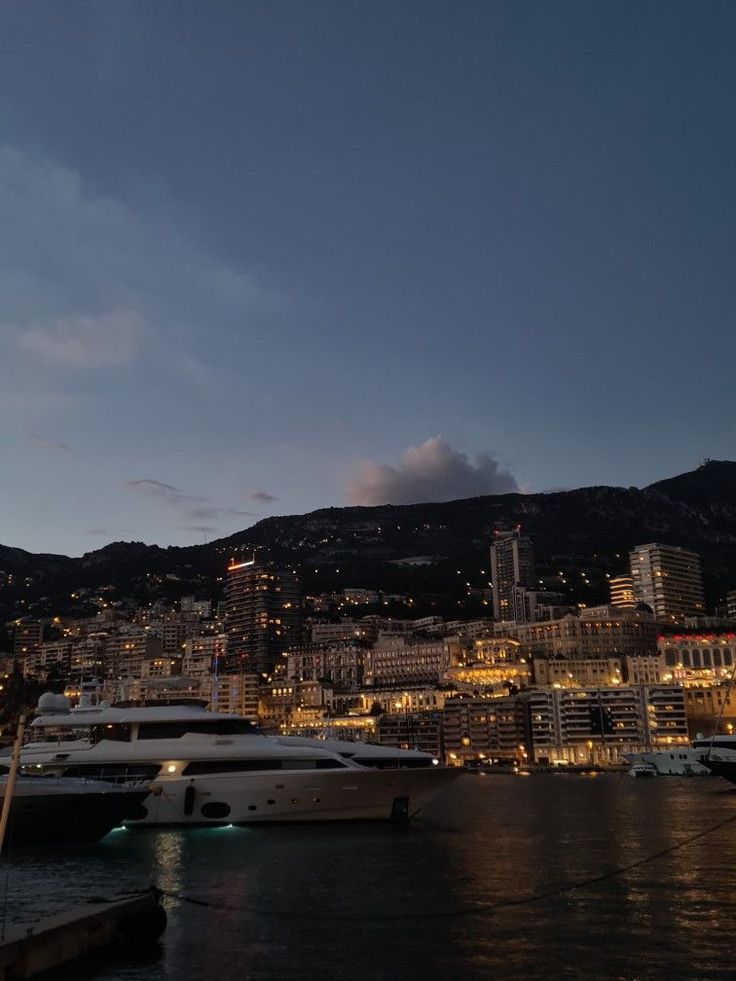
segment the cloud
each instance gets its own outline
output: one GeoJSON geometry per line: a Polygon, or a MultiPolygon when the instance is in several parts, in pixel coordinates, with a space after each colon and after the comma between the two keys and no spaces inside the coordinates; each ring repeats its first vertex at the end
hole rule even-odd
{"type": "Polygon", "coordinates": [[[176,372],[204,388],[213,385],[220,366],[207,364],[216,334],[221,342],[215,349],[223,353],[228,343],[247,330],[252,339],[269,328],[262,320],[283,307],[283,299],[243,269],[227,265],[154,210],[99,194],[74,170],[12,146],[0,145],[0,212],[3,221],[0,239],[0,295],[3,301],[0,328],[0,400],[35,385],[46,395],[70,387],[59,368],[90,371],[130,365],[137,357],[151,370],[176,372]],[[201,325],[208,324],[206,338],[201,325]]]}
{"type": "Polygon", "coordinates": [[[127,481],[126,485],[129,490],[157,499],[169,507],[173,508],[178,517],[186,523],[173,526],[178,530],[194,532],[205,535],[217,534],[221,530],[214,525],[204,522],[213,522],[223,518],[244,517],[252,518],[257,516],[254,512],[233,508],[223,507],[211,502],[208,498],[187,493],[175,485],[155,479],[147,478],[138,478],[127,481]]]}
{"type": "Polygon", "coordinates": [[[16,344],[23,350],[46,361],[65,367],[76,368],[116,367],[129,365],[134,359],[143,325],[143,320],[136,312],[130,311],[113,311],[96,317],[86,316],[65,317],[44,323],[36,323],[25,328],[15,325],[10,328],[15,337],[16,344]]]}
{"type": "Polygon", "coordinates": [[[50,440],[36,433],[31,433],[31,439],[38,448],[55,451],[71,452],[71,448],[67,444],[60,441],[50,440]]]}
{"type": "Polygon", "coordinates": [[[440,436],[434,436],[418,446],[408,448],[396,464],[384,464],[371,461],[362,461],[355,475],[348,480],[347,495],[350,503],[358,505],[404,504],[443,501],[487,494],[500,494],[518,491],[516,479],[500,466],[491,453],[477,453],[474,462],[464,453],[452,447],[440,436]]]}
{"type": "Polygon", "coordinates": [[[127,481],[126,486],[133,491],[162,499],[169,504],[179,505],[202,501],[206,501],[206,498],[188,494],[173,485],[158,480],[146,478],[142,479],[135,479],[127,481]]]}
{"type": "Polygon", "coordinates": [[[270,493],[260,490],[256,490],[246,494],[246,499],[258,503],[269,503],[274,502],[279,499],[270,493]]]}

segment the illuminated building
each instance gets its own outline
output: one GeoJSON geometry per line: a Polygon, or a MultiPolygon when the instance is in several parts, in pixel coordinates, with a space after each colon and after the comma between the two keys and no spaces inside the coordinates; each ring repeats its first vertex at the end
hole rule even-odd
{"type": "Polygon", "coordinates": [[[211,683],[209,679],[202,679],[201,696],[209,699],[212,696],[208,707],[213,711],[242,715],[252,721],[257,721],[258,717],[259,689],[259,679],[257,675],[238,671],[234,673],[219,674],[216,679],[216,683],[210,692],[211,683]]]}
{"type": "Polygon", "coordinates": [[[378,643],[366,653],[365,670],[365,681],[367,685],[382,686],[403,686],[421,683],[437,684],[444,678],[451,661],[452,641],[444,639],[434,640],[417,637],[389,637],[379,639],[378,643]]]}
{"type": "Polygon", "coordinates": [[[722,733],[733,734],[736,729],[736,691],[725,684],[707,688],[691,687],[685,689],[685,704],[691,738],[701,734],[709,737],[718,724],[718,731],[722,733]]]}
{"type": "Polygon", "coordinates": [[[633,580],[630,575],[622,575],[610,578],[609,585],[611,606],[622,609],[634,609],[636,604],[633,580]]]}
{"type": "Polygon", "coordinates": [[[520,526],[511,531],[497,531],[490,549],[491,574],[494,618],[498,621],[511,621],[515,619],[514,604],[514,588],[520,586],[532,590],[536,584],[533,544],[529,538],[521,535],[520,526]]]}
{"type": "Polygon", "coordinates": [[[598,658],[576,659],[560,658],[552,659],[536,658],[533,663],[534,683],[545,686],[549,685],[564,688],[577,688],[591,686],[598,686],[602,687],[621,684],[622,680],[622,664],[620,658],[598,658]]]}
{"type": "Polygon", "coordinates": [[[378,638],[379,626],[375,621],[344,619],[336,623],[324,623],[314,622],[310,624],[311,639],[313,643],[318,644],[357,640],[374,641],[378,638]]]}
{"type": "Polygon", "coordinates": [[[447,700],[443,711],[444,731],[444,745],[446,761],[449,765],[460,765],[471,762],[480,763],[498,760],[523,762],[526,757],[525,739],[526,735],[524,704],[514,695],[497,698],[467,698],[459,697],[447,700]]]}
{"type": "Polygon", "coordinates": [[[550,763],[557,761],[572,763],[617,763],[625,753],[674,745],[682,745],[689,742],[685,708],[685,691],[678,685],[627,685],[578,689],[554,688],[523,693],[518,696],[528,707],[528,729],[527,746],[530,756],[535,762],[550,763]]]}
{"type": "Polygon", "coordinates": [[[191,638],[185,641],[182,665],[182,675],[206,684],[215,666],[216,661],[218,665],[223,664],[227,648],[227,636],[223,633],[191,638]]]}
{"type": "Polygon", "coordinates": [[[144,662],[160,658],[163,652],[161,639],[148,633],[143,629],[128,625],[127,629],[107,635],[105,643],[105,676],[109,678],[142,678],[144,662]]]}
{"type": "Polygon", "coordinates": [[[300,645],[292,648],[288,651],[286,676],[292,680],[324,680],[341,689],[354,689],[362,684],[367,650],[366,645],[358,642],[339,641],[331,643],[300,645]]]}
{"type": "Polygon", "coordinates": [[[664,680],[670,679],[689,687],[710,687],[730,678],[736,663],[736,633],[730,632],[708,633],[693,632],[677,634],[665,634],[658,637],[657,645],[663,664],[664,680]]]}
{"type": "Polygon", "coordinates": [[[687,616],[698,615],[704,613],[704,597],[700,559],[697,554],[678,547],[656,544],[640,545],[632,551],[629,556],[635,598],[637,603],[644,603],[650,608],[658,621],[680,620],[687,616]]]}
{"type": "Polygon", "coordinates": [[[444,723],[443,714],[441,710],[413,712],[395,709],[393,712],[382,715],[376,720],[377,740],[380,744],[401,749],[415,750],[432,754],[435,758],[442,759],[444,755],[444,723]]]}
{"type": "Polygon", "coordinates": [[[23,658],[22,665],[24,676],[45,679],[51,672],[59,678],[67,679],[70,675],[73,644],[71,640],[45,642],[39,645],[29,647],[23,658]]]}
{"type": "Polygon", "coordinates": [[[451,665],[446,672],[446,679],[461,689],[479,690],[504,687],[510,685],[522,687],[527,685],[531,677],[531,667],[529,658],[525,656],[525,650],[517,639],[511,638],[492,637],[476,639],[471,645],[455,647],[451,665]]]}
{"type": "Polygon", "coordinates": [[[516,624],[513,633],[534,658],[582,660],[593,658],[610,658],[653,654],[656,650],[656,625],[651,615],[639,611],[615,610],[603,607],[601,616],[595,611],[582,611],[580,616],[569,615],[557,620],[530,624],[516,624]]]}
{"type": "Polygon", "coordinates": [[[38,654],[43,640],[46,621],[27,618],[23,618],[13,621],[13,653],[15,657],[21,660],[29,655],[38,654]]]}
{"type": "Polygon", "coordinates": [[[301,591],[298,577],[291,571],[279,570],[253,561],[233,563],[228,567],[226,581],[226,631],[228,638],[227,671],[241,670],[262,674],[270,674],[285,651],[301,641],[302,615],[301,591]]]}
{"type": "Polygon", "coordinates": [[[726,602],[726,613],[729,618],[736,619],[736,590],[732,590],[727,593],[726,602]]]}

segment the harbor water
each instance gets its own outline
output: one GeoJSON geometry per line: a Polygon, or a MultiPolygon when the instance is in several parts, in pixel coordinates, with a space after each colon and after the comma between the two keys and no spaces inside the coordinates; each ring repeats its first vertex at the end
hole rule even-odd
{"type": "Polygon", "coordinates": [[[496,776],[466,775],[414,825],[348,824],[205,829],[115,831],[97,846],[67,850],[16,850],[2,863],[0,901],[7,892],[7,921],[29,920],[81,901],[155,883],[170,894],[195,898],[207,906],[166,898],[169,924],[158,952],[142,962],[121,958],[55,973],[54,977],[94,977],[106,981],[141,981],[238,978],[260,981],[432,979],[519,978],[701,979],[734,978],[734,920],[736,913],[736,821],[674,852],[623,874],[567,893],[565,887],[648,857],[736,814],[736,794],[719,778],[634,780],[624,774],[589,776],[556,775],[496,776]],[[558,895],[532,899],[557,889],[558,895]]]}

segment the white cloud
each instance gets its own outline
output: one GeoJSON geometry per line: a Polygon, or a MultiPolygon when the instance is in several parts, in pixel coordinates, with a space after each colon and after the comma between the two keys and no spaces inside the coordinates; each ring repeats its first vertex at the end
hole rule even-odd
{"type": "Polygon", "coordinates": [[[16,343],[24,350],[46,361],[73,368],[126,366],[134,359],[143,325],[141,317],[133,311],[115,311],[96,317],[77,316],[58,319],[46,324],[35,324],[23,329],[15,326],[16,343]]]}
{"type": "Polygon", "coordinates": [[[347,495],[351,504],[362,505],[401,504],[444,501],[486,494],[510,493],[518,490],[517,482],[511,474],[502,468],[492,454],[486,452],[477,454],[474,462],[465,453],[454,448],[438,435],[417,446],[408,448],[396,464],[385,464],[372,461],[362,461],[355,475],[348,480],[347,495]]]}
{"type": "MultiPolygon", "coordinates": [[[[261,314],[278,306],[282,300],[242,269],[227,266],[161,218],[94,192],[78,172],[7,146],[0,146],[0,213],[3,219],[0,240],[0,373],[5,360],[8,381],[0,377],[0,389],[8,387],[19,373],[11,362],[21,354],[30,365],[90,369],[129,365],[138,353],[205,385],[209,377],[205,358],[219,330],[227,336],[249,328],[258,333],[261,314]],[[207,324],[206,350],[203,326],[207,324]]],[[[46,375],[47,390],[65,385],[59,375],[46,375]]]]}

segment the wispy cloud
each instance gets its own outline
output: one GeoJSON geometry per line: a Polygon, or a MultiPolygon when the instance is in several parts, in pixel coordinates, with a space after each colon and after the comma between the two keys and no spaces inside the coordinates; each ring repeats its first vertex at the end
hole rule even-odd
{"type": "Polygon", "coordinates": [[[64,442],[48,439],[36,433],[32,433],[30,437],[35,446],[44,450],[59,451],[70,453],[72,448],[64,442]]]}
{"type": "Polygon", "coordinates": [[[217,507],[213,506],[204,506],[191,509],[187,511],[187,516],[191,521],[213,519],[219,516],[241,516],[252,517],[257,516],[255,512],[238,509],[217,507]]]}
{"type": "Polygon", "coordinates": [[[184,523],[174,526],[179,530],[183,530],[211,535],[221,531],[216,525],[207,523],[229,518],[240,517],[252,518],[257,516],[255,512],[234,508],[224,507],[212,502],[206,497],[191,494],[170,483],[150,478],[138,478],[127,481],[126,485],[129,490],[156,499],[173,510],[184,523]]]}
{"type": "Polygon", "coordinates": [[[387,464],[364,460],[347,484],[347,495],[350,503],[360,505],[403,504],[443,501],[487,494],[509,493],[519,490],[515,478],[503,468],[490,452],[477,453],[474,461],[465,453],[454,448],[439,436],[434,436],[418,446],[408,448],[396,464],[387,464]]]}
{"type": "Polygon", "coordinates": [[[254,490],[245,495],[246,499],[255,503],[269,503],[274,502],[279,499],[270,493],[260,490],[254,490]]]}
{"type": "Polygon", "coordinates": [[[126,366],[133,361],[143,327],[143,319],[133,311],[114,311],[97,317],[85,316],[67,317],[25,327],[11,324],[10,329],[18,346],[25,352],[57,365],[70,368],[93,368],[126,366]]]}
{"type": "Polygon", "coordinates": [[[208,387],[216,376],[206,360],[201,324],[206,323],[223,338],[238,337],[248,327],[256,335],[262,328],[262,317],[283,307],[282,297],[243,269],[228,266],[174,226],[113,198],[96,195],[76,171],[11,146],[0,146],[0,210],[3,234],[0,238],[0,375],[5,361],[6,378],[1,379],[0,398],[6,398],[14,383],[22,393],[36,365],[40,386],[57,391],[70,384],[58,368],[74,371],[127,367],[145,350],[147,362],[178,371],[201,387],[208,387]],[[13,359],[24,358],[24,372],[14,371],[13,359]]]}
{"type": "Polygon", "coordinates": [[[140,478],[127,481],[126,486],[133,491],[158,498],[164,500],[167,504],[179,505],[208,500],[206,498],[189,494],[171,484],[154,479],[140,478]]]}

